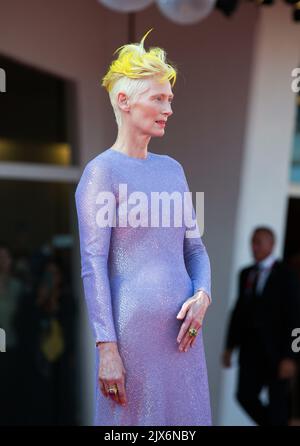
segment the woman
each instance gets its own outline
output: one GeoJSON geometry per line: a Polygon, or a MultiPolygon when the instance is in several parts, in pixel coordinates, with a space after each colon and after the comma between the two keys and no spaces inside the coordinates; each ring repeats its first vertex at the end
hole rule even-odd
{"type": "MultiPolygon", "coordinates": [[[[172,115],[171,102],[173,97],[172,88],[176,80],[176,69],[166,62],[164,49],[152,48],[146,53],[143,45],[149,30],[139,44],[127,44],[118,49],[119,56],[111,65],[102,83],[109,93],[118,126],[118,134],[115,143],[88,163],[83,172],[75,194],[79,226],[81,258],[81,273],[90,320],[98,350],[97,365],[95,425],[154,425],[211,425],[211,417],[208,382],[201,327],[205,313],[210,302],[210,262],[196,222],[196,237],[188,237],[185,223],[180,226],[149,223],[149,200],[153,192],[189,194],[188,184],[181,164],[168,155],[161,155],[147,151],[151,137],[163,137],[167,119],[172,115]],[[133,205],[138,195],[138,213],[133,205]],[[106,208],[99,204],[108,204],[106,208]]],[[[152,209],[152,218],[158,218],[158,211],[152,209]]],[[[194,208],[190,201],[190,210],[195,220],[194,208]]]]}

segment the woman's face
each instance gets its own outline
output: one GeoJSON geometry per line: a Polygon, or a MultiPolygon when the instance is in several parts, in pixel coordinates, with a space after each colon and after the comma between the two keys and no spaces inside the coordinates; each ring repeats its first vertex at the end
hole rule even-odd
{"type": "Polygon", "coordinates": [[[171,107],[171,103],[174,95],[173,95],[170,82],[166,81],[162,83],[154,78],[147,79],[148,88],[138,95],[130,105],[130,110],[127,115],[131,128],[143,134],[150,136],[163,136],[165,132],[166,121],[173,113],[171,107]]]}

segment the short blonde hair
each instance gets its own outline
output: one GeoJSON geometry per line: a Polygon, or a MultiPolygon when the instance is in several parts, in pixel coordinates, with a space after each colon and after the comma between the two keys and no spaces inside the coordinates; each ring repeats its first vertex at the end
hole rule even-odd
{"type": "Polygon", "coordinates": [[[148,52],[144,48],[144,41],[147,36],[153,29],[152,27],[143,37],[140,43],[133,43],[124,45],[118,48],[113,54],[119,51],[118,58],[113,61],[102,80],[101,85],[108,91],[111,103],[114,111],[117,124],[119,127],[121,124],[121,113],[117,101],[118,92],[124,91],[130,98],[135,98],[143,88],[146,88],[147,79],[155,77],[159,82],[163,82],[167,80],[172,81],[172,88],[176,82],[177,72],[177,68],[166,61],[166,53],[164,49],[157,47],[151,47],[148,52]]]}

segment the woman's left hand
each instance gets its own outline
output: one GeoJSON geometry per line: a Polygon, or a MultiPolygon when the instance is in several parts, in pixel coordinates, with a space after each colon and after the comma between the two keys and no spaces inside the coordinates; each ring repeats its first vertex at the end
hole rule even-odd
{"type": "Polygon", "coordinates": [[[185,319],[181,326],[177,339],[177,341],[179,344],[179,350],[186,352],[195,342],[197,336],[192,336],[188,333],[190,328],[195,328],[199,331],[202,326],[204,317],[207,309],[210,304],[210,299],[204,291],[200,290],[191,297],[185,301],[177,315],[177,319],[185,319]]]}

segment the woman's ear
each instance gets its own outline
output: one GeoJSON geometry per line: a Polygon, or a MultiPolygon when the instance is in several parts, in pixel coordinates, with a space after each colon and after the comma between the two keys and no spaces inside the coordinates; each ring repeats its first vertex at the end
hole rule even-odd
{"type": "Polygon", "coordinates": [[[124,93],[123,92],[119,92],[117,98],[118,104],[120,108],[124,111],[129,111],[130,107],[129,104],[129,100],[128,96],[124,93]]]}

